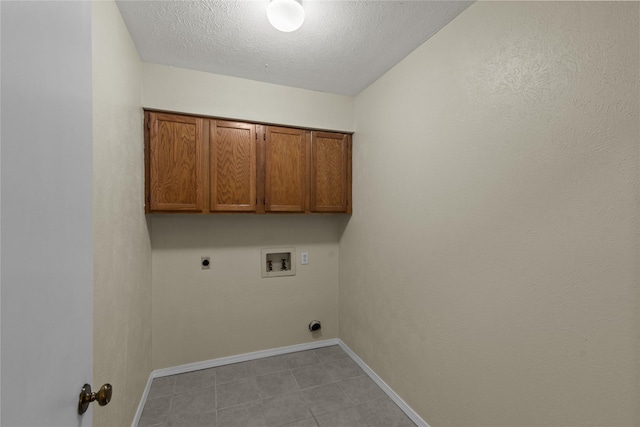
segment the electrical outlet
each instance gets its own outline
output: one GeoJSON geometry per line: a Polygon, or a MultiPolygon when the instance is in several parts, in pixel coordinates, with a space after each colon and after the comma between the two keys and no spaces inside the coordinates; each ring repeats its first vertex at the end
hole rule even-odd
{"type": "Polygon", "coordinates": [[[302,252],[301,255],[301,264],[303,265],[307,265],[309,262],[308,257],[308,253],[306,252],[302,252]]]}
{"type": "Polygon", "coordinates": [[[210,269],[210,265],[211,265],[210,261],[210,257],[206,256],[202,256],[204,257],[201,257],[201,267],[203,270],[208,269],[210,269]]]}

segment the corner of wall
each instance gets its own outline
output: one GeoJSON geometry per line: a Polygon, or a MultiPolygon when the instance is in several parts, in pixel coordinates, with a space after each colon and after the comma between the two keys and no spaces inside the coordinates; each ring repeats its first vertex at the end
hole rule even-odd
{"type": "Polygon", "coordinates": [[[638,137],[640,133],[638,84],[640,61],[638,2],[477,2],[356,98],[354,158],[354,214],[340,241],[340,337],[430,423],[437,425],[639,425],[640,385],[639,249],[638,137]]]}
{"type": "Polygon", "coordinates": [[[94,315],[94,383],[99,384],[110,382],[114,387],[114,396],[108,407],[94,412],[94,426],[129,425],[136,412],[138,401],[144,391],[151,368],[151,331],[152,327],[151,282],[151,252],[149,226],[144,211],[143,117],[141,106],[142,65],[115,1],[94,1],[93,6],[93,149],[94,315]]]}

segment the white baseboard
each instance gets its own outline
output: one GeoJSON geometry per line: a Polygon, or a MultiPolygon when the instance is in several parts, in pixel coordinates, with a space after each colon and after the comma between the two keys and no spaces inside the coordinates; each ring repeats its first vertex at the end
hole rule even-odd
{"type": "Polygon", "coordinates": [[[429,425],[399,396],[352,350],[343,342],[340,339],[338,344],[367,374],[398,406],[418,427],[429,427],[429,425]]]}
{"type": "Polygon", "coordinates": [[[181,365],[174,367],[156,370],[152,372],[153,378],[157,378],[205,369],[252,360],[279,355],[330,346],[339,344],[339,340],[338,338],[311,342],[248,353],[204,361],[181,365]]]}
{"type": "Polygon", "coordinates": [[[132,423],[132,427],[137,427],[142,414],[143,409],[147,399],[149,392],[153,379],[152,372],[149,376],[148,380],[142,395],[135,415],[132,423]]]}
{"type": "Polygon", "coordinates": [[[414,411],[361,359],[343,342],[339,338],[330,339],[259,351],[205,361],[181,365],[152,371],[150,375],[136,412],[134,419],[132,423],[132,427],[137,427],[146,401],[148,396],[153,379],[173,375],[221,366],[236,363],[279,355],[325,347],[335,345],[339,345],[365,372],[399,407],[418,427],[430,427],[427,423],[414,411]]]}

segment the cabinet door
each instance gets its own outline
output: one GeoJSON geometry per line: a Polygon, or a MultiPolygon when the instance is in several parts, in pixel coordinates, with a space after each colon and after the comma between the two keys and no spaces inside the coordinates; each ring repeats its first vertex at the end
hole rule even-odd
{"type": "Polygon", "coordinates": [[[311,211],[318,212],[348,212],[350,204],[350,140],[349,135],[336,133],[322,132],[313,132],[311,142],[312,149],[311,168],[311,211]]]}
{"type": "Polygon", "coordinates": [[[150,140],[149,144],[150,154],[150,211],[203,211],[202,170],[202,141],[203,119],[187,116],[157,113],[150,113],[150,140]]]}
{"type": "Polygon", "coordinates": [[[256,210],[256,125],[247,123],[210,120],[210,211],[246,211],[251,212],[256,210]]]}
{"type": "Polygon", "coordinates": [[[303,130],[268,126],[265,131],[264,161],[265,167],[265,212],[304,212],[307,207],[307,186],[308,132],[303,130]]]}

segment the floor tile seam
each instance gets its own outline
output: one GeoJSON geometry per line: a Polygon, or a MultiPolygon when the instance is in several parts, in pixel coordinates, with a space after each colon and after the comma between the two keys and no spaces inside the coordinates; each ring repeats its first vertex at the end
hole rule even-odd
{"type": "Polygon", "coordinates": [[[169,419],[170,416],[173,409],[173,402],[174,398],[172,394],[170,401],[169,402],[169,408],[165,417],[164,421],[168,423],[169,419]]]}
{"type": "Polygon", "coordinates": [[[246,401],[239,403],[234,404],[222,407],[219,407],[216,401],[216,411],[224,410],[242,405],[257,401],[262,400],[260,399],[261,398],[257,399],[246,401]]]}
{"type": "Polygon", "coordinates": [[[290,368],[286,368],[278,371],[271,372],[264,374],[258,374],[248,378],[254,378],[266,376],[284,372],[285,371],[289,371],[293,377],[293,373],[291,369],[290,368]]]}
{"type": "Polygon", "coordinates": [[[302,390],[302,388],[298,382],[297,379],[294,374],[292,369],[289,369],[289,372],[293,378],[295,382],[298,387],[298,390],[296,391],[301,392],[302,390]]]}
{"type": "Polygon", "coordinates": [[[310,411],[312,415],[312,417],[314,420],[316,424],[316,426],[320,426],[320,424],[316,417],[317,416],[310,411]]]}
{"type": "Polygon", "coordinates": [[[202,390],[210,388],[216,388],[216,385],[211,385],[213,386],[204,386],[191,388],[183,391],[177,392],[172,393],[171,396],[177,396],[182,394],[200,390],[202,390]]]}
{"type": "Polygon", "coordinates": [[[324,365],[326,370],[334,381],[335,382],[340,382],[344,380],[339,374],[333,371],[329,365],[324,365]]]}
{"type": "MultiPolygon", "coordinates": [[[[209,387],[215,389],[214,392],[214,399],[215,409],[196,412],[199,414],[218,411],[217,410],[217,390],[214,385],[214,387],[209,387]]],[[[199,390],[201,389],[194,389],[196,390],[192,390],[185,392],[176,394],[172,396],[170,404],[170,408],[168,414],[170,415],[172,412],[174,408],[173,407],[173,398],[190,392],[199,390]]]]}
{"type": "MultiPolygon", "coordinates": [[[[164,398],[169,397],[169,407],[165,416],[162,422],[166,422],[169,421],[169,418],[175,408],[174,405],[174,397],[184,394],[199,390],[203,390],[209,388],[216,388],[215,385],[210,387],[203,387],[191,389],[177,393],[173,393],[170,395],[163,396],[159,396],[153,399],[148,399],[150,401],[164,397],[164,398]]],[[[216,403],[217,408],[217,393],[214,391],[216,403]]],[[[210,412],[214,412],[212,411],[204,411],[203,413],[210,412]]]]}
{"type": "Polygon", "coordinates": [[[341,381],[337,382],[339,388],[343,393],[346,396],[347,400],[354,406],[358,404],[354,402],[345,390],[343,386],[340,384],[344,383],[342,379],[341,381]]]}
{"type": "Polygon", "coordinates": [[[355,408],[360,405],[358,404],[354,404],[356,405],[352,405],[344,407],[334,410],[320,414],[319,415],[319,416],[323,416],[337,413],[338,412],[352,408],[355,408]]]}
{"type": "MultiPolygon", "coordinates": [[[[203,413],[217,411],[217,395],[214,391],[214,401],[215,409],[207,411],[202,411],[196,413],[203,413]]],[[[168,413],[170,415],[172,412],[174,408],[172,406],[173,401],[173,397],[172,398],[171,405],[170,409],[168,413]]],[[[173,396],[179,396],[180,394],[184,394],[185,393],[181,393],[173,396]]]]}
{"type": "MultiPolygon", "coordinates": [[[[264,397],[259,397],[256,399],[254,399],[231,405],[223,407],[217,407],[216,411],[223,410],[244,405],[251,403],[258,402],[262,404],[265,400],[270,399],[277,397],[296,394],[299,393],[301,394],[301,390],[296,390],[296,391],[284,393],[276,395],[264,397]]],[[[302,395],[303,399],[305,398],[302,395]]],[[[305,403],[307,403],[306,401],[305,399],[305,403]]]]}
{"type": "Polygon", "coordinates": [[[360,416],[361,421],[365,423],[367,427],[376,427],[374,426],[373,426],[368,422],[366,418],[363,414],[362,411],[358,410],[357,408],[364,405],[367,402],[361,402],[361,403],[354,405],[353,408],[356,408],[356,412],[357,411],[359,416],[360,416]]]}
{"type": "MultiPolygon", "coordinates": [[[[217,416],[217,412],[221,410],[225,410],[241,406],[242,405],[247,405],[251,403],[259,402],[261,405],[263,410],[261,416],[266,420],[266,415],[264,415],[264,401],[273,397],[297,394],[301,394],[299,390],[296,392],[292,392],[270,397],[256,399],[240,403],[235,405],[231,405],[223,408],[218,408],[216,411],[216,418],[217,416]]],[[[305,405],[312,417],[314,416],[312,411],[310,409],[306,400],[303,396],[301,396],[303,400],[306,405],[305,405]]],[[[299,418],[285,423],[286,424],[298,421],[305,419],[310,417],[299,418]]]]}
{"type": "Polygon", "coordinates": [[[216,382],[215,386],[219,385],[223,385],[239,381],[250,378],[253,378],[257,375],[250,375],[248,376],[239,378],[228,381],[220,382],[216,382]]]}
{"type": "MultiPolygon", "coordinates": [[[[188,416],[189,414],[194,415],[200,415],[212,413],[215,413],[216,417],[216,422],[217,420],[217,409],[215,410],[211,410],[200,412],[190,412],[184,416],[177,418],[176,418],[172,420],[168,419],[164,422],[174,421],[178,421],[185,420],[188,416]]],[[[154,426],[149,426],[152,427],[154,426]]]]}
{"type": "Polygon", "coordinates": [[[173,392],[168,393],[170,394],[165,394],[158,396],[150,397],[148,396],[145,402],[146,405],[146,402],[152,401],[160,398],[173,396],[173,392]]]}
{"type": "MultiPolygon", "coordinates": [[[[293,391],[294,392],[289,391],[284,393],[279,393],[271,395],[264,395],[260,388],[259,384],[257,382],[257,378],[264,376],[272,375],[274,373],[269,374],[259,375],[242,379],[234,382],[239,382],[245,380],[253,380],[253,383],[258,394],[258,400],[263,399],[280,396],[281,395],[288,394],[301,391],[300,387],[292,372],[288,370],[291,376],[294,380],[296,382],[297,390],[293,391]]],[[[287,371],[285,370],[274,372],[275,373],[281,373],[287,371]]],[[[216,401],[217,399],[217,387],[216,389],[216,401]]],[[[230,384],[229,382],[224,384],[230,384]]]]}
{"type": "Polygon", "coordinates": [[[326,367],[323,363],[322,361],[317,361],[319,362],[315,363],[299,367],[291,369],[294,370],[298,370],[311,367],[320,365],[326,369],[326,367]]]}
{"type": "MultiPolygon", "coordinates": [[[[304,420],[310,418],[307,416],[305,416],[301,418],[298,418],[288,421],[283,424],[278,425],[273,427],[280,427],[288,425],[298,421],[304,420]]],[[[313,413],[310,411],[312,417],[314,417],[313,413]]],[[[318,424],[317,421],[316,419],[316,424],[318,424]]]]}
{"type": "Polygon", "coordinates": [[[336,384],[334,381],[333,383],[323,384],[313,386],[305,388],[305,389],[299,391],[306,391],[318,388],[325,386],[331,385],[332,384],[336,384]]]}
{"type": "Polygon", "coordinates": [[[252,376],[260,376],[272,374],[277,373],[288,370],[290,370],[292,369],[287,366],[286,368],[280,369],[274,371],[266,372],[268,373],[255,374],[252,376]]]}
{"type": "MultiPolygon", "coordinates": [[[[302,394],[301,391],[290,393],[286,393],[278,396],[294,395],[295,394],[301,395],[300,396],[305,405],[306,410],[308,410],[309,414],[314,415],[309,405],[309,404],[302,394]]],[[[292,422],[298,421],[304,419],[306,418],[304,418],[293,420],[289,422],[292,422]]],[[[266,399],[261,399],[261,402],[265,400],[270,398],[264,398],[266,399]]]]}
{"type": "MultiPolygon", "coordinates": [[[[360,401],[356,401],[346,393],[344,386],[346,380],[363,377],[367,377],[366,372],[357,375],[342,379],[337,379],[333,373],[329,372],[333,382],[304,388],[301,387],[292,371],[315,365],[311,365],[299,366],[295,368],[289,368],[261,374],[255,374],[250,377],[242,378],[235,381],[239,381],[248,378],[258,378],[256,377],[287,371],[292,375],[299,390],[264,397],[260,396],[256,399],[244,403],[258,401],[263,402],[267,399],[283,395],[301,393],[306,406],[310,409],[308,400],[304,398],[302,392],[308,390],[335,383],[338,384],[339,389],[344,393],[350,405],[341,409],[348,409],[352,407],[356,407],[371,402],[385,400],[385,398],[371,398],[360,401]]],[[[218,410],[234,407],[238,405],[231,405],[224,408],[218,408],[217,405],[218,390],[217,386],[230,383],[234,381],[224,382],[217,384],[214,379],[213,385],[203,384],[200,386],[174,393],[156,396],[147,400],[154,401],[157,399],[169,397],[169,410],[167,414],[160,423],[169,421],[172,413],[175,408],[174,397],[188,392],[210,388],[215,388],[216,409],[211,411],[205,411],[201,413],[216,412],[216,419],[218,410]]],[[[319,364],[327,370],[329,365],[335,360],[326,360],[316,356],[318,366],[319,364]]],[[[311,411],[311,417],[318,423],[316,415],[311,411]]],[[[341,357],[340,360],[349,358],[348,353],[345,357],[341,357]]],[[[176,378],[172,388],[175,389],[176,378]]],[[[334,411],[328,413],[336,412],[334,411]]]]}
{"type": "MultiPolygon", "coordinates": [[[[314,417],[318,415],[323,415],[326,413],[317,414],[316,415],[311,407],[311,405],[306,397],[302,393],[302,397],[305,402],[307,405],[309,410],[314,417]]],[[[312,387],[313,388],[318,388],[323,386],[325,385],[318,385],[320,386],[312,387]]],[[[309,390],[308,388],[307,390],[309,390]]],[[[317,423],[317,420],[316,421],[317,423]]]]}
{"type": "Polygon", "coordinates": [[[310,389],[333,384],[337,384],[339,381],[332,378],[333,379],[329,382],[311,386],[305,388],[301,388],[300,391],[305,391],[310,389]]]}
{"type": "Polygon", "coordinates": [[[329,373],[330,377],[335,381],[333,382],[337,382],[341,381],[340,379],[336,378],[336,376],[331,372],[327,366],[324,361],[320,360],[321,363],[325,369],[329,373]]]}
{"type": "Polygon", "coordinates": [[[303,390],[298,389],[298,390],[283,392],[285,393],[280,393],[272,395],[265,396],[263,397],[259,395],[259,399],[262,400],[276,397],[281,396],[287,395],[288,394],[292,394],[296,392],[300,392],[303,390]]]}
{"type": "Polygon", "coordinates": [[[258,398],[260,399],[256,399],[243,402],[227,406],[220,408],[219,406],[216,410],[216,412],[230,409],[238,407],[242,405],[248,405],[248,404],[256,402],[260,402],[262,399],[258,398]]]}
{"type": "Polygon", "coordinates": [[[259,399],[262,400],[271,399],[276,397],[285,396],[289,395],[298,394],[302,395],[301,390],[296,390],[298,391],[289,392],[285,393],[275,396],[259,399]]]}
{"type": "Polygon", "coordinates": [[[293,367],[289,365],[288,364],[290,370],[299,369],[300,369],[315,365],[316,363],[312,363],[303,365],[299,366],[295,366],[293,367]]]}

